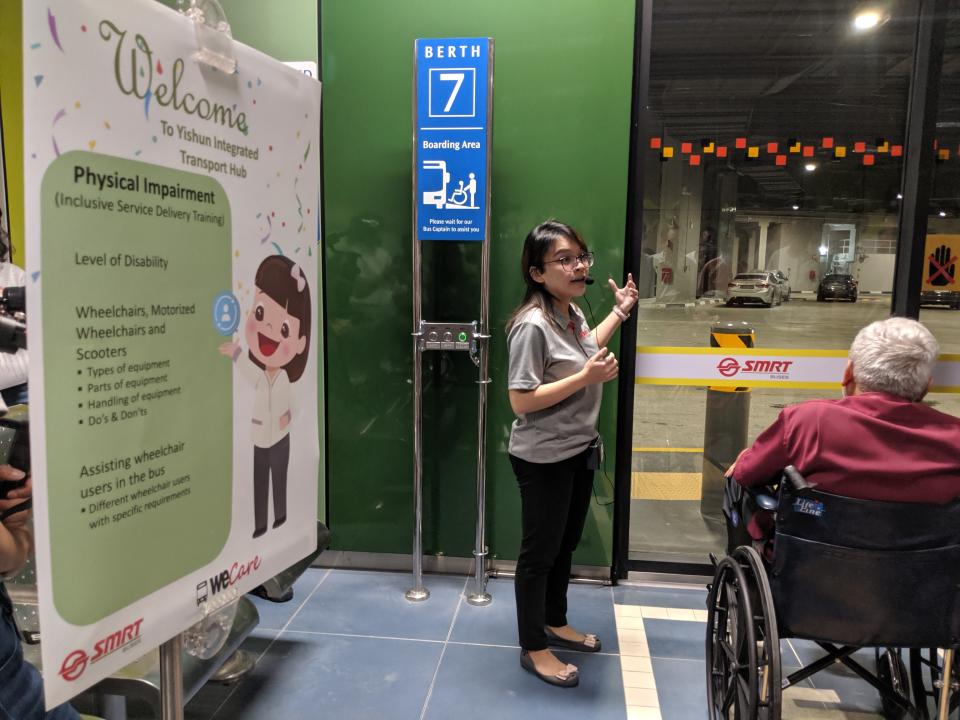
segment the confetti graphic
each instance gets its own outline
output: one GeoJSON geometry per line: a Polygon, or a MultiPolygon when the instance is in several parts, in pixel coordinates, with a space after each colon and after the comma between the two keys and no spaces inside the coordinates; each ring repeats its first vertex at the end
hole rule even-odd
{"type": "Polygon", "coordinates": [[[309,156],[311,148],[311,144],[309,141],[306,150],[304,154],[303,161],[306,162],[308,156],[309,156]]]}
{"type": "Polygon", "coordinates": [[[35,87],[39,87],[45,77],[42,75],[35,75],[34,77],[35,87]]]}
{"type": "Polygon", "coordinates": [[[144,97],[144,107],[145,119],[149,120],[149,112],[150,102],[153,94],[151,89],[148,89],[144,97]]]}
{"type": "Polygon", "coordinates": [[[67,115],[65,109],[60,109],[54,117],[51,126],[51,137],[53,148],[57,158],[61,155],[53,130],[59,121],[67,115]]]}
{"type": "Polygon", "coordinates": [[[41,48],[41,43],[34,43],[29,47],[34,50],[41,48]]]}
{"type": "Polygon", "coordinates": [[[48,7],[48,14],[47,12],[49,30],[53,40],[57,47],[63,52],[65,52],[61,44],[58,34],[56,18],[48,7]]]}
{"type": "Polygon", "coordinates": [[[284,255],[284,253],[282,249],[276,242],[272,242],[272,244],[276,250],[278,255],[284,255]]]}
{"type": "Polygon", "coordinates": [[[36,271],[32,273],[31,274],[32,280],[35,282],[39,279],[40,275],[40,271],[36,271]]]}
{"type": "Polygon", "coordinates": [[[263,244],[267,242],[271,236],[272,232],[272,223],[271,216],[268,215],[267,218],[268,227],[268,231],[266,235],[260,240],[260,243],[263,244]]]}

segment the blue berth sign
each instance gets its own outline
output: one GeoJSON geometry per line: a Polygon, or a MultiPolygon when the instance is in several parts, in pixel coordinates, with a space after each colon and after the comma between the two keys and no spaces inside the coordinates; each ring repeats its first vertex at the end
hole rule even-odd
{"type": "Polygon", "coordinates": [[[419,39],[415,41],[415,102],[414,163],[415,225],[418,240],[484,241],[487,231],[489,196],[492,42],[490,38],[458,38],[454,39],[419,39]]]}

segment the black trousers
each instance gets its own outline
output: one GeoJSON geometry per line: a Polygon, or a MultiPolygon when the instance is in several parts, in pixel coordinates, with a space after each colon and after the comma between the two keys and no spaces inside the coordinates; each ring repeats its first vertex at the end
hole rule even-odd
{"type": "Polygon", "coordinates": [[[592,496],[593,471],[586,468],[587,451],[560,462],[545,464],[531,463],[511,455],[510,460],[520,488],[522,511],[522,538],[515,579],[515,588],[520,647],[525,650],[533,651],[546,649],[548,645],[544,626],[561,627],[567,624],[567,593],[573,553],[580,540],[592,496]]]}
{"type": "Polygon", "coordinates": [[[286,518],[286,496],[287,476],[290,448],[289,433],[285,437],[269,448],[254,447],[254,497],[255,531],[264,531],[267,526],[268,502],[268,489],[272,480],[274,513],[275,522],[286,518]]]}

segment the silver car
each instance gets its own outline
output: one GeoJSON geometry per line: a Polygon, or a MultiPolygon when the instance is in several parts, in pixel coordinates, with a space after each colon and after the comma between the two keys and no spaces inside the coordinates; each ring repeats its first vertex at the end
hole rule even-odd
{"type": "Polygon", "coordinates": [[[772,271],[774,277],[780,285],[780,293],[782,302],[790,301],[791,289],[788,278],[784,272],[779,270],[772,271]]]}
{"type": "Polygon", "coordinates": [[[756,271],[737,274],[728,285],[726,306],[731,306],[735,303],[758,302],[768,307],[781,304],[780,286],[772,272],[764,271],[756,271]]]}

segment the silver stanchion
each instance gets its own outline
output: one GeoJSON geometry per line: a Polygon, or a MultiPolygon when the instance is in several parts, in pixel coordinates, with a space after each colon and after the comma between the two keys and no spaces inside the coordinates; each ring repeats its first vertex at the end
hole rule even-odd
{"type": "Polygon", "coordinates": [[[179,634],[160,646],[160,684],[162,720],[184,720],[183,708],[184,703],[183,698],[182,663],[181,653],[182,649],[182,638],[179,634]]]}
{"type": "Polygon", "coordinates": [[[423,342],[421,292],[421,249],[416,233],[414,231],[412,247],[413,305],[413,452],[414,456],[413,471],[414,518],[413,531],[412,567],[414,586],[405,592],[405,597],[410,601],[423,601],[429,598],[429,591],[423,586],[422,567],[422,521],[423,517],[422,500],[422,361],[423,342]]]}

